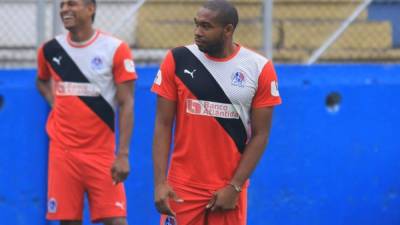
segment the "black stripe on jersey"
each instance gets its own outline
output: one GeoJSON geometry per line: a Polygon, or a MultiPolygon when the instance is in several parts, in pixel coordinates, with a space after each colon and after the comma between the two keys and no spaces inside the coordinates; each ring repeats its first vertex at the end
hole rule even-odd
{"type": "MultiPolygon", "coordinates": [[[[181,47],[171,50],[175,61],[175,73],[191,92],[200,100],[212,101],[221,103],[232,104],[232,103],[223,90],[209,71],[191,51],[185,47],[181,47]],[[183,73],[185,69],[191,71],[196,70],[195,76],[193,78],[188,74],[183,73]]],[[[243,153],[246,144],[247,136],[246,130],[241,119],[230,119],[214,117],[231,137],[234,141],[240,153],[243,153]]]]}
{"type": "MultiPolygon", "coordinates": [[[[90,82],[87,78],[82,72],[65,50],[58,42],[55,38],[44,45],[43,49],[45,58],[52,68],[60,77],[63,81],[67,82],[90,83],[90,82]]],[[[101,118],[112,131],[114,131],[114,111],[110,104],[100,95],[95,97],[79,96],[80,99],[97,115],[101,118]]]]}

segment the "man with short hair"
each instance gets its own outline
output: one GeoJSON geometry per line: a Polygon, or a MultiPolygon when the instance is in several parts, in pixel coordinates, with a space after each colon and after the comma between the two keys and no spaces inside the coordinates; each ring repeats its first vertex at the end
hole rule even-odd
{"type": "Polygon", "coordinates": [[[48,185],[48,203],[47,218],[51,220],[60,220],[62,225],[82,225],[82,219],[84,196],[87,192],[90,209],[90,214],[92,222],[101,222],[107,225],[126,225],[126,198],[123,183],[129,173],[129,147],[133,123],[134,87],[134,81],[137,77],[130,49],[126,43],[118,39],[93,28],[93,23],[96,10],[96,0],[62,0],[60,4],[60,15],[65,28],[69,31],[67,35],[60,35],[44,44],[38,51],[38,69],[37,86],[40,92],[52,107],[47,124],[47,131],[50,139],[48,185]],[[119,142],[117,147],[115,138],[115,114],[118,108],[119,115],[119,142]],[[118,154],[114,154],[118,147],[118,154]]]}
{"type": "Polygon", "coordinates": [[[176,48],[168,52],[162,64],[152,87],[152,91],[158,95],[153,151],[155,186],[155,206],[162,215],[160,224],[199,225],[246,225],[248,179],[262,155],[267,144],[271,125],[273,107],[281,103],[276,75],[271,61],[233,41],[233,35],[238,22],[237,9],[230,3],[223,0],[213,0],[205,3],[198,11],[194,21],[196,26],[194,34],[195,44],[176,48]],[[166,174],[172,136],[174,136],[173,148],[167,178],[166,174]]]}

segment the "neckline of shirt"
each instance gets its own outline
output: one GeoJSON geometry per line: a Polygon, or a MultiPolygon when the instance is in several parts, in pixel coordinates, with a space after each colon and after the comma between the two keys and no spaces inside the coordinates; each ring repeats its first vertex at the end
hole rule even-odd
{"type": "Polygon", "coordinates": [[[96,29],[94,33],[88,40],[80,42],[75,42],[71,40],[71,35],[69,32],[67,36],[67,41],[70,46],[77,48],[82,48],[86,47],[90,45],[96,40],[100,33],[100,31],[96,29]]]}
{"type": "Polygon", "coordinates": [[[221,62],[225,62],[230,60],[236,56],[240,50],[241,49],[241,45],[240,45],[236,43],[234,43],[237,48],[235,50],[232,54],[224,58],[219,58],[213,57],[207,54],[203,54],[205,55],[207,59],[214,61],[221,62]]]}

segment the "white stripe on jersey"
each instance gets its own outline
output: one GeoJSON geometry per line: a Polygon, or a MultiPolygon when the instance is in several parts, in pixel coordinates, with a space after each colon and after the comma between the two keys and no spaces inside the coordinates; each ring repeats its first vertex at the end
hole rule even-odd
{"type": "Polygon", "coordinates": [[[191,114],[215,117],[230,119],[239,119],[239,115],[236,110],[234,106],[231,104],[220,103],[216,102],[208,101],[193,99],[186,99],[186,112],[191,114]]]}
{"type": "Polygon", "coordinates": [[[100,89],[96,86],[90,83],[86,83],[68,82],[56,82],[55,85],[55,92],[57,96],[89,96],[91,97],[100,96],[100,89]]]}

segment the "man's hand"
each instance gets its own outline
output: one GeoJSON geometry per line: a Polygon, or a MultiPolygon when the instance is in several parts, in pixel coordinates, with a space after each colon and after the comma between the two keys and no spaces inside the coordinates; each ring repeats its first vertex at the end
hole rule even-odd
{"type": "Polygon", "coordinates": [[[238,192],[230,185],[228,185],[221,189],[220,189],[214,193],[212,198],[209,202],[206,207],[206,209],[210,209],[212,211],[222,211],[233,210],[236,208],[238,199],[239,197],[239,192],[238,192]]]}
{"type": "Polygon", "coordinates": [[[119,153],[116,158],[111,169],[111,174],[113,181],[115,185],[119,183],[124,181],[128,176],[130,171],[129,157],[128,154],[119,153]]]}
{"type": "Polygon", "coordinates": [[[170,198],[179,203],[183,203],[183,199],[179,198],[175,192],[173,191],[172,187],[165,182],[158,185],[155,190],[155,205],[159,213],[169,215],[175,217],[176,215],[174,211],[170,208],[169,201],[170,198]]]}

